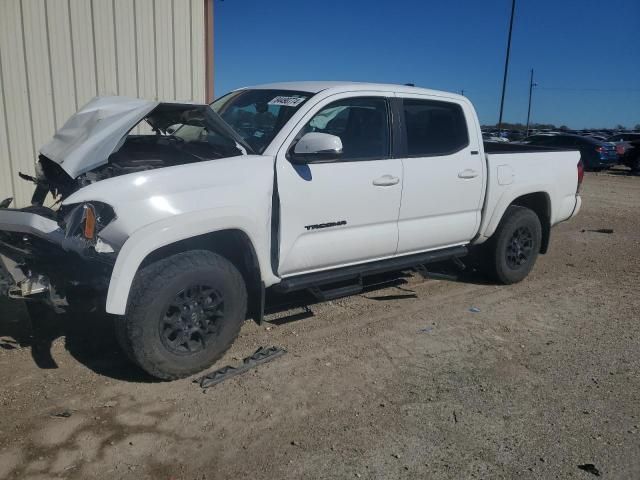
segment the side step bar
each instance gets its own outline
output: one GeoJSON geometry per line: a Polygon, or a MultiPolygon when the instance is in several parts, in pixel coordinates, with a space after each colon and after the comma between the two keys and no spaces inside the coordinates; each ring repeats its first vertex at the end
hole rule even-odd
{"type": "Polygon", "coordinates": [[[362,277],[360,277],[352,284],[340,287],[326,289],[316,286],[312,287],[309,289],[312,295],[319,301],[326,301],[353,295],[360,293],[363,291],[362,277]]]}
{"type": "Polygon", "coordinates": [[[352,289],[356,294],[362,276],[372,275],[386,272],[411,268],[415,266],[447,260],[464,256],[468,254],[467,246],[460,246],[440,250],[399,257],[325,271],[307,274],[286,278],[273,287],[276,292],[287,293],[304,289],[316,289],[320,286],[354,279],[354,285],[333,290],[319,291],[327,295],[342,293],[342,296],[351,294],[336,290],[352,289]]]}

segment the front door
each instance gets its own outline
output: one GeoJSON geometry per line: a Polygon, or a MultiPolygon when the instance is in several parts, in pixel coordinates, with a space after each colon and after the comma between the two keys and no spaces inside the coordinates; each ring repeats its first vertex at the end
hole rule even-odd
{"type": "Polygon", "coordinates": [[[397,225],[402,187],[402,165],[400,160],[391,158],[391,145],[389,100],[379,93],[360,93],[358,97],[341,94],[323,100],[310,111],[301,123],[301,127],[278,154],[277,169],[280,221],[278,263],[278,274],[283,277],[349,265],[394,256],[399,238],[397,225]],[[344,151],[335,158],[324,159],[322,163],[292,164],[286,156],[302,136],[309,132],[322,132],[340,137],[344,151]]]}

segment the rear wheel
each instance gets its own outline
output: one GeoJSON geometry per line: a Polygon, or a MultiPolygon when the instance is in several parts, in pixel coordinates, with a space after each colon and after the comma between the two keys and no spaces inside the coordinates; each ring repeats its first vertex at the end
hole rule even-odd
{"type": "Polygon", "coordinates": [[[131,293],[126,316],[116,321],[118,339],[129,358],[150,374],[158,378],[168,380],[186,377],[207,368],[223,355],[236,338],[246,315],[247,305],[247,294],[243,277],[233,264],[223,257],[208,251],[192,251],[174,255],[145,267],[136,277],[131,293]]]}
{"type": "Polygon", "coordinates": [[[506,211],[496,231],[486,246],[487,250],[486,261],[487,273],[498,282],[505,284],[512,284],[522,281],[529,273],[534,265],[540,250],[542,233],[541,223],[537,215],[530,209],[518,206],[509,206],[506,211]]]}

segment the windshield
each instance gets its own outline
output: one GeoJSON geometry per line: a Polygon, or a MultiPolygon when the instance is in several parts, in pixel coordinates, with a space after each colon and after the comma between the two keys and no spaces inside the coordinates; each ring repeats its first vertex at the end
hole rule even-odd
{"type": "Polygon", "coordinates": [[[298,109],[312,94],[305,92],[282,90],[251,89],[232,92],[220,98],[210,105],[211,109],[221,116],[254,151],[261,154],[285,124],[298,109]]]}

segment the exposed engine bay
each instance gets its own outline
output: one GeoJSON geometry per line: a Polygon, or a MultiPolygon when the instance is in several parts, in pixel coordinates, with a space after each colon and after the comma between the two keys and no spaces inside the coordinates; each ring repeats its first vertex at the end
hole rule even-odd
{"type": "Polygon", "coordinates": [[[208,106],[175,104],[160,104],[131,130],[119,143],[103,165],[72,178],[64,169],[64,163],[60,164],[53,161],[44,155],[40,155],[36,168],[36,178],[21,174],[22,179],[34,182],[37,188],[32,199],[32,205],[42,206],[49,193],[58,203],[82,187],[114,177],[143,171],[240,155],[246,153],[246,149],[224,129],[222,121],[216,118],[208,106]]]}
{"type": "Polygon", "coordinates": [[[90,298],[88,291],[98,292],[106,290],[120,244],[109,243],[100,237],[100,232],[118,217],[112,206],[96,201],[67,204],[65,200],[79,190],[110,178],[162,168],[208,161],[245,154],[251,149],[206,105],[160,103],[135,100],[128,103],[117,98],[112,101],[98,98],[91,102],[71,118],[42,149],[36,165],[36,176],[20,174],[21,179],[35,183],[36,188],[28,208],[10,209],[12,198],[0,203],[0,258],[0,293],[19,298],[38,298],[62,308],[70,304],[73,298],[82,299],[90,298]],[[145,113],[143,117],[135,117],[141,110],[145,113]]]}

